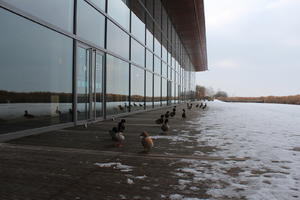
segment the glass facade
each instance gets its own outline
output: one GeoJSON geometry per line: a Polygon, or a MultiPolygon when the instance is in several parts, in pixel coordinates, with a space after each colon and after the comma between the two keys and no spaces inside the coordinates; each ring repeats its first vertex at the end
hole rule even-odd
{"type": "Polygon", "coordinates": [[[193,93],[195,89],[195,81],[194,68],[170,19],[160,0],[135,1],[115,0],[76,0],[77,4],[72,0],[1,0],[0,6],[0,134],[70,122],[96,120],[114,115],[168,105],[193,98],[193,93]]]}

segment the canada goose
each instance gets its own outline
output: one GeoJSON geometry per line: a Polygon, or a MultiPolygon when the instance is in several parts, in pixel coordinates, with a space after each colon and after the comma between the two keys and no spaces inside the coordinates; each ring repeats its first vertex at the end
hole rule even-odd
{"type": "Polygon", "coordinates": [[[182,119],[185,119],[186,117],[185,109],[181,110],[183,111],[182,115],[182,119]]]}
{"type": "Polygon", "coordinates": [[[121,111],[125,110],[123,109],[125,108],[120,105],[118,105],[118,107],[121,111]]]}
{"type": "Polygon", "coordinates": [[[117,142],[116,143],[115,145],[118,147],[122,146],[125,139],[125,137],[123,133],[123,132],[118,131],[117,127],[113,127],[112,130],[109,131],[109,133],[113,141],[117,142]]]}
{"type": "Polygon", "coordinates": [[[30,115],[26,109],[25,112],[24,117],[28,119],[33,118],[34,118],[34,115],[31,114],[30,115]]]}
{"type": "Polygon", "coordinates": [[[165,119],[164,123],[162,124],[161,129],[164,133],[167,133],[168,132],[170,127],[169,128],[168,119],[165,119]]]}
{"type": "Polygon", "coordinates": [[[206,102],[202,108],[204,110],[207,106],[206,102]]]}
{"type": "Polygon", "coordinates": [[[169,118],[169,112],[168,110],[165,114],[165,118],[169,118]]]}
{"type": "Polygon", "coordinates": [[[118,132],[124,132],[125,128],[125,124],[126,120],[124,119],[122,119],[118,124],[118,132]]]}
{"type": "Polygon", "coordinates": [[[144,148],[144,152],[147,152],[148,153],[152,148],[154,146],[153,141],[149,135],[145,130],[144,132],[142,132],[140,136],[141,138],[141,142],[144,148]]]}
{"type": "Polygon", "coordinates": [[[155,123],[158,124],[162,124],[164,120],[164,115],[161,115],[159,119],[155,120],[155,123]]]}

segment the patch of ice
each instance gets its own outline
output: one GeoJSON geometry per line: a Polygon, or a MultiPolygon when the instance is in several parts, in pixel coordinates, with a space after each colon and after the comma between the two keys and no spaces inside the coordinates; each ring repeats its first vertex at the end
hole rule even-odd
{"type": "Polygon", "coordinates": [[[141,176],[137,176],[133,178],[137,179],[144,179],[148,177],[145,175],[141,176]]]}
{"type": "Polygon", "coordinates": [[[134,184],[133,180],[129,178],[127,178],[127,183],[131,185],[132,184],[134,184]]]}
{"type": "Polygon", "coordinates": [[[158,135],[156,136],[152,136],[151,138],[155,140],[156,139],[167,139],[172,141],[173,142],[191,142],[193,141],[188,138],[183,136],[173,136],[175,135],[169,136],[162,136],[158,135]]]}
{"type": "Polygon", "coordinates": [[[121,194],[118,196],[122,199],[120,200],[125,200],[126,198],[126,196],[122,194],[121,194]]]}
{"type": "Polygon", "coordinates": [[[169,197],[170,200],[183,200],[183,196],[178,194],[171,194],[169,197]]]}
{"type": "Polygon", "coordinates": [[[113,167],[113,169],[117,169],[121,171],[122,172],[128,172],[132,171],[134,167],[126,165],[123,165],[119,162],[111,162],[109,163],[95,163],[96,166],[98,166],[102,168],[108,168],[113,167]]]}

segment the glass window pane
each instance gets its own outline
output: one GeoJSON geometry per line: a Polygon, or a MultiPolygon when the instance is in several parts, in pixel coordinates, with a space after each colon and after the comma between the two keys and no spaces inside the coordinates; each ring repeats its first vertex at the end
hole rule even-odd
{"type": "Polygon", "coordinates": [[[145,48],[133,39],[131,41],[131,60],[137,64],[138,64],[143,67],[144,67],[145,63],[145,48]]]}
{"type": "Polygon", "coordinates": [[[105,11],[105,7],[106,3],[104,2],[107,0],[91,0],[96,6],[100,8],[104,11],[105,11]]]}
{"type": "Polygon", "coordinates": [[[153,74],[149,72],[146,72],[146,106],[148,107],[152,107],[153,103],[152,101],[153,99],[152,100],[153,96],[153,74]]]}
{"type": "Polygon", "coordinates": [[[165,105],[167,104],[167,80],[163,78],[162,79],[162,104],[165,105]]]}
{"type": "Polygon", "coordinates": [[[132,11],[132,20],[131,25],[132,23],[131,27],[132,25],[131,31],[134,36],[144,44],[145,44],[145,26],[144,22],[142,22],[132,11]]]}
{"type": "Polygon", "coordinates": [[[84,39],[85,39],[102,47],[104,47],[104,30],[105,19],[103,15],[99,13],[99,12],[89,5],[83,0],[78,0],[78,14],[77,20],[78,18],[77,26],[77,34],[84,39]]]}
{"type": "Polygon", "coordinates": [[[96,53],[96,62],[95,60],[96,66],[96,78],[95,83],[96,101],[96,117],[101,117],[103,112],[102,113],[103,106],[102,108],[103,94],[103,58],[104,55],[99,53],[96,53]]]}
{"type": "Polygon", "coordinates": [[[0,133],[16,131],[72,121],[72,39],[68,38],[64,36],[0,8],[0,22],[1,26],[0,33],[0,91],[1,95],[0,102],[0,133]]]}
{"type": "Polygon", "coordinates": [[[144,77],[145,75],[144,70],[139,68],[132,65],[131,68],[131,110],[139,110],[144,109],[144,77]]]}
{"type": "Polygon", "coordinates": [[[149,49],[153,51],[153,35],[147,28],[146,32],[147,36],[146,34],[146,45],[149,49]]]}
{"type": "Polygon", "coordinates": [[[161,60],[155,56],[154,57],[154,72],[160,74],[161,74],[161,60]]]}
{"type": "Polygon", "coordinates": [[[61,28],[70,32],[73,32],[73,8],[74,10],[73,0],[2,0],[12,5],[13,6],[22,10],[47,22],[57,26],[61,28]]]}
{"type": "Polygon", "coordinates": [[[146,68],[152,71],[153,71],[153,54],[147,50],[146,53],[146,68]]]}
{"type": "Polygon", "coordinates": [[[162,64],[162,76],[167,77],[167,66],[163,61],[162,64]]]}
{"type": "Polygon", "coordinates": [[[108,14],[120,24],[126,29],[129,30],[130,12],[129,8],[127,6],[124,2],[125,1],[119,0],[109,0],[108,3],[108,14]]]}
{"type": "Polygon", "coordinates": [[[161,45],[159,41],[155,38],[154,39],[154,50],[155,54],[159,56],[160,58],[161,56],[161,45]]]}
{"type": "Polygon", "coordinates": [[[110,55],[107,55],[107,81],[106,85],[107,89],[106,102],[106,109],[107,115],[117,114],[120,113],[127,112],[129,109],[129,103],[128,99],[129,95],[129,64],[117,58],[110,55]]]}
{"type": "Polygon", "coordinates": [[[154,75],[154,106],[160,106],[161,88],[161,77],[156,75],[154,75]]]}
{"type": "Polygon", "coordinates": [[[115,53],[116,53],[124,57],[125,58],[129,59],[129,35],[127,34],[114,24],[110,21],[108,19],[107,30],[107,48],[115,53]]]}

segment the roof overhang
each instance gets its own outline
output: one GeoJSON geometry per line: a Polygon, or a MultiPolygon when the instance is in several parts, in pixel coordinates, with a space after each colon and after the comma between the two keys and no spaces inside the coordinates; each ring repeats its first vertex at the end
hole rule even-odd
{"type": "Polygon", "coordinates": [[[204,4],[203,0],[162,0],[162,2],[169,15],[182,42],[187,52],[196,71],[203,71],[207,70],[207,60],[206,37],[205,21],[204,8],[204,4]]]}

